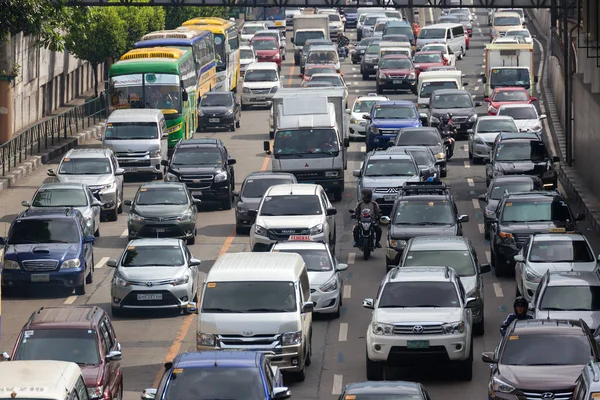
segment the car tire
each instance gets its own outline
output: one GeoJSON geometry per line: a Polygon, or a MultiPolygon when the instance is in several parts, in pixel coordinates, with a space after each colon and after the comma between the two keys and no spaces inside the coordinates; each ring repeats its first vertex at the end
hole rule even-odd
{"type": "Polygon", "coordinates": [[[342,295],[340,292],[340,295],[338,299],[338,306],[335,312],[331,314],[331,318],[333,319],[337,319],[340,318],[341,314],[342,299],[342,295]]]}
{"type": "Polygon", "coordinates": [[[470,354],[467,360],[458,362],[460,363],[458,371],[457,371],[459,375],[459,379],[465,381],[471,381],[473,377],[473,339],[471,338],[470,354]]]}
{"type": "Polygon", "coordinates": [[[368,80],[369,78],[369,74],[365,73],[362,73],[362,80],[368,80]]]}
{"type": "Polygon", "coordinates": [[[236,124],[234,123],[232,123],[229,128],[229,129],[231,132],[235,132],[236,128],[236,124]]]}
{"type": "Polygon", "coordinates": [[[238,118],[235,124],[236,128],[240,128],[241,126],[241,122],[239,118],[238,118]]]}
{"type": "Polygon", "coordinates": [[[468,156],[469,160],[474,160],[473,155],[471,148],[469,148],[468,152],[468,156]]]}
{"type": "Polygon", "coordinates": [[[270,139],[274,139],[275,132],[271,131],[270,133],[269,131],[269,137],[270,139]]]}
{"type": "Polygon", "coordinates": [[[440,173],[440,177],[444,178],[447,177],[447,169],[445,170],[441,170],[440,173]]]}
{"type": "Polygon", "coordinates": [[[85,282],[86,284],[90,284],[93,283],[93,279],[94,265],[93,267],[94,262],[92,258],[92,265],[90,268],[89,272],[86,276],[85,278],[85,282]]]}
{"type": "Polygon", "coordinates": [[[483,336],[485,332],[484,320],[485,320],[483,312],[482,313],[482,318],[480,323],[474,324],[473,329],[474,334],[479,336],[483,336]]]}
{"type": "Polygon", "coordinates": [[[371,361],[368,357],[368,352],[366,352],[366,374],[367,380],[372,381],[379,381],[384,380],[384,366],[381,362],[377,362],[371,361]]]}
{"type": "Polygon", "coordinates": [[[333,197],[335,202],[338,202],[342,200],[342,196],[343,190],[342,188],[337,188],[333,190],[333,197]]]}
{"type": "Polygon", "coordinates": [[[97,226],[95,231],[94,234],[95,237],[100,237],[100,224],[97,225],[99,226],[97,226]]]}
{"type": "Polygon", "coordinates": [[[194,234],[191,238],[187,239],[187,245],[194,245],[195,243],[196,230],[195,232],[194,230],[194,234]]]}
{"type": "Polygon", "coordinates": [[[305,366],[307,367],[311,365],[312,363],[312,332],[310,332],[309,335],[309,346],[305,360],[305,366]]]}
{"type": "Polygon", "coordinates": [[[490,237],[490,229],[489,224],[488,224],[484,222],[484,238],[489,241],[490,237]]]}
{"type": "Polygon", "coordinates": [[[233,201],[231,191],[230,189],[229,194],[225,200],[222,200],[221,205],[222,209],[225,210],[230,210],[232,209],[233,201]]]}
{"type": "Polygon", "coordinates": [[[244,235],[248,233],[249,229],[238,225],[236,223],[236,234],[240,235],[244,235]]]}
{"type": "Polygon", "coordinates": [[[460,57],[457,59],[462,60],[464,56],[464,54],[465,52],[463,48],[461,46],[460,53],[460,57]]]}
{"type": "Polygon", "coordinates": [[[118,209],[116,206],[115,209],[107,211],[106,220],[109,221],[117,221],[118,219],[118,209]]]}
{"type": "Polygon", "coordinates": [[[124,204],[123,198],[124,194],[123,196],[124,191],[123,190],[123,185],[121,188],[120,195],[120,197],[118,192],[117,196],[117,200],[119,203],[117,209],[117,213],[120,214],[123,212],[123,202],[124,204]]]}
{"type": "Polygon", "coordinates": [[[503,257],[495,254],[491,255],[494,262],[494,266],[495,272],[496,277],[503,277],[507,275],[507,273],[505,265],[505,261],[503,257]]]}
{"type": "Polygon", "coordinates": [[[86,276],[83,283],[75,288],[75,294],[78,296],[82,296],[86,294],[86,284],[87,278],[86,276]]]}

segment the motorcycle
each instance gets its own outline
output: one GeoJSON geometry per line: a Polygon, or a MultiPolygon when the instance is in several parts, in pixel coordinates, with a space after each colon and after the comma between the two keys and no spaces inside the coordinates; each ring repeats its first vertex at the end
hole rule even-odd
{"type": "MultiPolygon", "coordinates": [[[[376,247],[376,235],[374,227],[376,223],[369,209],[363,209],[359,219],[357,222],[359,225],[359,238],[357,243],[358,247],[363,253],[364,260],[368,260],[372,251],[374,251],[376,247]]],[[[355,210],[349,210],[352,219],[356,219],[355,210]]]]}
{"type": "Polygon", "coordinates": [[[454,135],[454,131],[449,129],[448,125],[445,126],[445,127],[440,130],[441,135],[444,141],[444,146],[446,153],[446,159],[449,160],[453,155],[455,142],[454,135]]]}
{"type": "Polygon", "coordinates": [[[348,54],[348,47],[346,46],[339,46],[337,50],[338,54],[338,56],[340,59],[340,61],[343,61],[343,59],[347,58],[348,54]]]}

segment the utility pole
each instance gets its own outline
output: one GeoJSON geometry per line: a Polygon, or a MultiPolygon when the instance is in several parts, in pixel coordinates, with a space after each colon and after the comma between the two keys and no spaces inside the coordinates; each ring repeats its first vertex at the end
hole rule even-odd
{"type": "Polygon", "coordinates": [[[572,78],[571,74],[570,61],[571,46],[569,34],[570,35],[568,23],[568,0],[563,0],[563,9],[562,16],[563,28],[564,64],[564,86],[565,90],[564,95],[565,122],[564,126],[565,130],[566,154],[566,161],[568,166],[572,168],[572,118],[571,89],[572,78]]]}

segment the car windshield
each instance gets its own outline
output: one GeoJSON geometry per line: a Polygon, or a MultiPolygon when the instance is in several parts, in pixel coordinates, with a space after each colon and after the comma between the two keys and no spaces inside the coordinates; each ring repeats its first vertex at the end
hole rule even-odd
{"type": "Polygon", "coordinates": [[[149,186],[143,187],[139,190],[136,200],[135,198],[135,205],[139,206],[156,205],[183,205],[188,204],[187,189],[179,185],[174,186],[156,187],[149,186]]]}
{"type": "Polygon", "coordinates": [[[200,147],[196,148],[192,147],[189,148],[185,147],[177,149],[173,155],[172,161],[172,165],[178,166],[189,165],[194,166],[198,165],[215,166],[221,167],[223,163],[223,159],[220,150],[216,148],[200,147]]]}
{"type": "Polygon", "coordinates": [[[456,16],[459,22],[464,24],[465,23],[470,23],[470,20],[468,16],[464,14],[456,14],[456,16]]]}
{"type": "Polygon", "coordinates": [[[441,23],[459,23],[459,19],[458,16],[443,16],[441,17],[440,17],[438,22],[441,23]]]}
{"type": "MultiPolygon", "coordinates": [[[[297,310],[297,301],[293,282],[271,281],[246,281],[244,282],[210,282],[206,284],[202,301],[202,313],[258,313],[293,312],[297,310]]],[[[239,392],[234,396],[225,399],[235,399],[239,398],[239,392]]]]}
{"type": "Polygon", "coordinates": [[[233,96],[229,93],[211,93],[203,96],[202,95],[200,107],[213,107],[215,106],[228,107],[233,106],[233,96]]]}
{"type": "Polygon", "coordinates": [[[423,398],[420,394],[414,393],[416,394],[410,394],[398,393],[390,394],[380,393],[374,394],[362,393],[358,393],[360,394],[353,395],[352,399],[357,400],[422,400],[423,398]]]}
{"type": "Polygon", "coordinates": [[[495,155],[495,160],[501,162],[524,161],[542,162],[545,158],[545,148],[541,142],[531,141],[533,142],[528,143],[521,141],[512,142],[508,141],[506,142],[502,142],[497,145],[495,155]]]}
{"type": "Polygon", "coordinates": [[[324,32],[319,30],[317,31],[301,31],[297,32],[295,40],[295,45],[300,46],[304,46],[307,40],[314,39],[324,39],[324,32]]]}
{"type": "Polygon", "coordinates": [[[383,59],[380,66],[381,69],[410,69],[414,67],[409,59],[383,59]]]}
{"type": "Polygon", "coordinates": [[[366,53],[371,54],[379,54],[380,51],[380,47],[379,43],[375,43],[369,45],[366,50],[366,53]]]}
{"type": "Polygon", "coordinates": [[[274,70],[250,70],[245,73],[244,78],[244,82],[278,82],[278,73],[274,70]]]}
{"type": "Polygon", "coordinates": [[[460,9],[451,9],[449,10],[449,14],[455,16],[463,15],[468,16],[469,12],[468,10],[458,8],[460,9]]]}
{"type": "Polygon", "coordinates": [[[78,227],[74,220],[65,218],[59,219],[17,219],[14,223],[9,232],[8,243],[13,245],[22,244],[62,243],[79,243],[81,240],[78,227]]]}
{"type": "Polygon", "coordinates": [[[600,286],[593,286],[549,286],[542,292],[539,311],[600,311],[600,286]]]}
{"type": "Polygon", "coordinates": [[[513,335],[508,338],[501,356],[500,364],[505,365],[528,366],[550,366],[573,365],[586,365],[594,356],[591,349],[591,345],[587,337],[583,335],[527,334],[525,335],[513,335]]]}
{"type": "Polygon", "coordinates": [[[313,67],[307,69],[304,74],[307,78],[315,74],[324,73],[335,73],[335,69],[334,68],[326,67],[313,67]]]}
{"type": "Polygon", "coordinates": [[[493,21],[493,25],[496,26],[514,26],[521,25],[521,22],[519,17],[507,16],[496,16],[493,21]]]}
{"type": "Polygon", "coordinates": [[[64,158],[59,168],[59,174],[64,175],[103,175],[112,173],[111,166],[108,158],[64,158]]]}
{"type": "Polygon", "coordinates": [[[239,399],[242,393],[245,400],[265,400],[265,391],[263,387],[263,380],[257,367],[248,368],[228,366],[211,367],[176,368],[172,370],[173,376],[168,382],[162,399],[191,400],[227,400],[239,399]]]}
{"type": "Polygon", "coordinates": [[[459,276],[474,276],[476,273],[471,253],[467,250],[448,250],[444,251],[426,250],[421,251],[409,251],[401,267],[440,267],[445,266],[453,268],[459,276]]]}
{"type": "Polygon", "coordinates": [[[449,94],[437,95],[433,96],[433,108],[442,109],[450,109],[469,108],[473,108],[473,102],[470,94],[464,94],[449,94]]]}
{"type": "Polygon", "coordinates": [[[416,119],[418,118],[414,107],[392,106],[384,106],[376,105],[375,108],[373,117],[376,119],[416,119]]]}
{"type": "Polygon", "coordinates": [[[127,247],[120,264],[121,267],[162,267],[181,266],[185,264],[185,257],[180,247],[175,245],[171,246],[160,245],[144,246],[138,246],[132,245],[127,247]]]}
{"type": "Polygon", "coordinates": [[[252,50],[248,49],[240,49],[240,58],[243,59],[252,59],[254,58],[254,54],[252,50]]]}
{"type": "Polygon", "coordinates": [[[275,40],[263,39],[261,40],[253,40],[252,43],[252,47],[256,50],[277,50],[278,48],[277,43],[275,40]]]}
{"type": "Polygon", "coordinates": [[[442,55],[437,53],[433,54],[431,53],[417,53],[414,57],[414,63],[438,63],[442,62],[442,55]]]}
{"type": "Polygon", "coordinates": [[[378,100],[361,100],[359,101],[357,100],[354,105],[353,112],[356,113],[362,113],[366,114],[370,113],[371,110],[373,106],[377,101],[378,100]]]}
{"type": "Polygon", "coordinates": [[[439,135],[434,132],[412,131],[405,131],[400,134],[395,145],[400,146],[435,146],[440,144],[440,140],[439,135]]]}
{"type": "Polygon", "coordinates": [[[445,45],[437,44],[429,44],[431,45],[426,45],[423,47],[423,51],[438,51],[444,53],[448,52],[445,45]]]}
{"type": "Polygon", "coordinates": [[[508,31],[505,36],[509,36],[522,37],[528,38],[531,36],[529,31],[525,30],[514,30],[512,31],[508,31]]]}
{"type": "Polygon", "coordinates": [[[408,151],[415,161],[416,164],[420,166],[426,166],[434,163],[435,161],[431,158],[433,158],[431,153],[427,150],[410,150],[408,151]]]}
{"type": "Polygon", "coordinates": [[[516,120],[534,120],[538,119],[538,115],[533,107],[504,107],[499,110],[498,115],[509,116],[516,120]]]}
{"type": "Polygon", "coordinates": [[[523,101],[527,101],[529,100],[528,96],[526,92],[521,90],[500,90],[495,93],[493,97],[493,101],[498,102],[506,102],[523,101]]]}
{"type": "Polygon", "coordinates": [[[586,241],[582,240],[554,241],[545,240],[543,241],[534,241],[529,252],[529,261],[543,263],[558,263],[563,262],[567,263],[576,262],[594,262],[594,257],[586,241]]]}
{"type": "Polygon", "coordinates": [[[318,196],[314,195],[283,195],[279,196],[268,196],[264,198],[259,214],[262,216],[305,216],[322,215],[322,208],[318,196]]]}
{"type": "Polygon", "coordinates": [[[416,307],[457,308],[461,306],[455,285],[451,282],[392,282],[386,284],[379,299],[378,308],[407,308],[416,307]]]}
{"type": "Polygon", "coordinates": [[[286,253],[295,253],[300,255],[303,259],[306,265],[308,271],[316,272],[333,271],[333,265],[328,253],[327,250],[305,249],[277,249],[277,252],[286,253]]]}
{"type": "Polygon", "coordinates": [[[97,365],[101,363],[96,330],[85,328],[87,329],[50,329],[28,330],[23,333],[17,346],[17,350],[13,360],[49,360],[71,362],[77,363],[81,366],[92,365],[97,365]]]}
{"type": "Polygon", "coordinates": [[[477,125],[476,133],[485,133],[508,132],[520,132],[516,125],[512,120],[495,117],[493,118],[484,120],[480,120],[477,125]]]}
{"type": "Polygon", "coordinates": [[[528,88],[530,81],[530,73],[528,69],[524,68],[493,68],[490,77],[489,84],[492,88],[497,87],[521,87],[528,88]]]}
{"type": "Polygon", "coordinates": [[[158,128],[157,123],[153,122],[149,123],[143,122],[129,122],[125,123],[107,123],[104,139],[107,140],[125,140],[148,139],[153,139],[158,138],[158,128]]]}
{"type": "Polygon", "coordinates": [[[32,206],[37,207],[84,207],[88,205],[87,196],[83,188],[63,189],[53,188],[51,189],[40,189],[36,194],[32,202],[32,206]]]}
{"type": "Polygon", "coordinates": [[[333,86],[339,87],[344,85],[339,76],[340,75],[323,76],[313,75],[311,79],[312,84],[313,83],[319,82],[329,83],[333,86]]]}
{"type": "Polygon", "coordinates": [[[417,173],[413,161],[409,159],[399,159],[390,158],[386,159],[370,159],[367,164],[364,170],[364,177],[370,177],[395,176],[415,176],[417,173]]]}
{"type": "Polygon", "coordinates": [[[290,184],[292,183],[291,179],[283,178],[258,178],[256,179],[250,178],[245,181],[244,186],[242,190],[241,196],[245,198],[261,198],[269,187],[276,185],[283,184],[290,184]]]}
{"type": "Polygon", "coordinates": [[[547,199],[512,202],[507,202],[504,206],[502,218],[502,223],[548,222],[564,222],[568,220],[573,221],[568,207],[564,201],[547,199]]]}
{"type": "Polygon", "coordinates": [[[242,29],[242,35],[249,35],[254,34],[259,31],[264,29],[264,27],[262,26],[244,26],[242,29]]]}
{"type": "Polygon", "coordinates": [[[503,197],[506,192],[510,193],[527,192],[531,191],[533,188],[532,182],[523,182],[519,183],[511,182],[501,182],[493,185],[493,188],[491,193],[490,198],[494,200],[499,200],[503,197]]]}
{"type": "Polygon", "coordinates": [[[451,203],[445,200],[411,200],[407,201],[399,201],[393,220],[393,224],[398,225],[454,225],[456,222],[452,208],[451,203]]]}
{"type": "Polygon", "coordinates": [[[371,16],[367,17],[364,23],[364,26],[373,26],[376,24],[377,20],[383,17],[385,17],[385,15],[378,15],[376,16],[371,16]]]}
{"type": "Polygon", "coordinates": [[[276,132],[274,143],[274,151],[275,157],[302,157],[309,156],[313,158],[327,157],[338,152],[340,148],[337,138],[336,132],[330,129],[300,129],[293,131],[284,130],[276,132]]]}
{"type": "Polygon", "coordinates": [[[441,39],[439,40],[445,39],[446,35],[446,30],[444,29],[429,28],[425,29],[421,29],[418,36],[419,39],[441,39]]]}
{"type": "Polygon", "coordinates": [[[382,42],[401,42],[408,43],[411,41],[410,40],[409,36],[401,34],[385,34],[381,39],[382,42]]]}
{"type": "Polygon", "coordinates": [[[441,89],[458,89],[456,81],[444,81],[440,82],[430,81],[428,82],[423,82],[421,86],[420,96],[418,97],[425,98],[430,98],[433,91],[441,89]]]}
{"type": "Polygon", "coordinates": [[[307,64],[333,64],[338,62],[337,52],[333,51],[311,51],[307,59],[307,64]]]}
{"type": "Polygon", "coordinates": [[[340,20],[340,19],[339,15],[335,14],[328,14],[329,21],[332,22],[339,22],[340,20]]]}
{"type": "Polygon", "coordinates": [[[367,47],[373,42],[377,40],[377,41],[381,40],[378,38],[369,38],[361,40],[359,44],[358,43],[358,47],[367,47]]]}
{"type": "MultiPolygon", "coordinates": [[[[394,26],[390,27],[388,26],[384,31],[384,37],[387,37],[391,35],[402,35],[407,36],[409,40],[408,41],[412,44],[414,44],[414,35],[411,26],[407,25],[408,26],[394,26]]],[[[403,40],[395,40],[398,41],[405,41],[403,40]]]]}
{"type": "Polygon", "coordinates": [[[383,32],[386,26],[386,23],[384,22],[379,22],[375,27],[375,32],[383,32]]]}

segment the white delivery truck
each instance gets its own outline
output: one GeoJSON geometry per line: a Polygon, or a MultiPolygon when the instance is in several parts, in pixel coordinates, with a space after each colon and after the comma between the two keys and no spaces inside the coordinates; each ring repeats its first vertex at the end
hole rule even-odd
{"type": "Polygon", "coordinates": [[[538,77],[534,75],[534,59],[533,44],[515,44],[505,43],[499,44],[494,43],[490,44],[486,44],[486,62],[485,73],[482,77],[482,81],[485,85],[485,97],[489,97],[495,88],[502,87],[521,87],[526,89],[531,96],[535,96],[535,85],[538,81],[538,77]]]}
{"type": "Polygon", "coordinates": [[[293,35],[291,39],[294,46],[294,61],[295,65],[300,65],[300,61],[302,56],[302,50],[307,40],[312,39],[330,39],[329,32],[329,18],[327,14],[298,14],[293,19],[293,35]]]}
{"type": "Polygon", "coordinates": [[[411,60],[413,56],[412,47],[410,42],[379,42],[380,54],[380,60],[385,55],[407,55],[411,60]]]}
{"type": "Polygon", "coordinates": [[[264,149],[268,154],[272,154],[272,172],[294,173],[299,183],[309,183],[318,184],[333,194],[335,201],[341,201],[344,188],[344,171],[347,167],[347,149],[349,145],[349,139],[345,137],[346,128],[345,123],[345,109],[340,114],[336,110],[337,96],[328,97],[322,94],[325,88],[318,88],[319,94],[305,88],[300,91],[286,94],[278,92],[273,98],[274,122],[274,144],[272,149],[269,141],[264,141],[264,149]]]}
{"type": "Polygon", "coordinates": [[[432,91],[440,89],[461,89],[469,83],[465,82],[462,82],[463,73],[458,70],[449,70],[447,71],[429,71],[422,72],[419,76],[417,86],[417,106],[420,110],[428,108],[432,91]]]}

